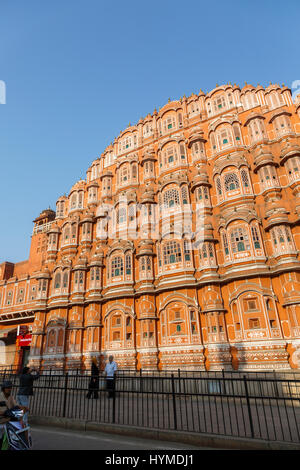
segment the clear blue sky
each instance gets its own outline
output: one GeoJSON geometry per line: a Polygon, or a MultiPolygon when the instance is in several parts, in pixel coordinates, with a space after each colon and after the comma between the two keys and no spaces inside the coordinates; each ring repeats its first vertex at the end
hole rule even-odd
{"type": "Polygon", "coordinates": [[[18,262],[28,258],[33,219],[45,208],[54,208],[57,198],[68,191],[80,177],[85,177],[86,170],[91,163],[129,122],[133,123],[167,102],[168,98],[176,99],[200,90],[208,92],[218,84],[233,82],[243,86],[245,82],[266,85],[270,82],[289,85],[295,80],[300,79],[299,58],[299,0],[272,0],[186,1],[156,0],[149,1],[55,0],[0,0],[0,80],[5,81],[7,92],[5,105],[0,104],[0,151],[1,165],[0,206],[1,210],[0,261],[18,262]]]}

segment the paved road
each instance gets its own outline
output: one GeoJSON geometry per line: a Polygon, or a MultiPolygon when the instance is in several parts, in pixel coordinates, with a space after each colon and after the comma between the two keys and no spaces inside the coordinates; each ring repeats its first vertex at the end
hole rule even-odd
{"type": "Polygon", "coordinates": [[[143,439],[141,438],[129,437],[112,434],[96,432],[82,432],[51,427],[51,428],[33,425],[31,429],[33,442],[33,450],[150,450],[154,449],[159,450],[204,450],[209,448],[201,448],[178,443],[164,441],[143,439]]]}

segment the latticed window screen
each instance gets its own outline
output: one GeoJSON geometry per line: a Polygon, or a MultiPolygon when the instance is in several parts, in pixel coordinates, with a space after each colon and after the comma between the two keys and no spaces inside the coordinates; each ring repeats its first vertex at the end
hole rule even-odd
{"type": "Polygon", "coordinates": [[[292,243],[290,228],[289,227],[285,227],[285,232],[286,238],[288,243],[292,243]]]}
{"type": "Polygon", "coordinates": [[[72,224],[72,237],[73,239],[76,238],[77,227],[76,224],[72,224]]]}
{"type": "Polygon", "coordinates": [[[216,178],[216,182],[217,192],[219,197],[222,196],[222,189],[221,182],[219,177],[216,178]]]}
{"type": "Polygon", "coordinates": [[[248,174],[247,170],[243,169],[241,171],[241,177],[243,186],[246,188],[250,186],[248,174]]]}
{"type": "Polygon", "coordinates": [[[224,95],[215,99],[212,104],[213,104],[213,109],[215,113],[217,113],[221,111],[223,109],[227,107],[226,104],[225,96],[224,95]]]}
{"type": "Polygon", "coordinates": [[[66,288],[67,288],[68,284],[68,274],[66,271],[63,276],[63,287],[66,288]]]}
{"type": "Polygon", "coordinates": [[[289,177],[292,179],[299,176],[300,166],[300,161],[299,157],[293,157],[286,162],[286,165],[288,172],[289,177]]]}
{"type": "Polygon", "coordinates": [[[169,117],[165,120],[163,122],[163,129],[165,133],[168,132],[176,127],[175,124],[175,116],[170,116],[172,117],[169,117]]]}
{"type": "Polygon", "coordinates": [[[277,134],[280,135],[285,134],[291,131],[291,124],[289,118],[285,114],[274,119],[274,126],[277,134]]]}
{"type": "Polygon", "coordinates": [[[164,264],[167,265],[169,264],[181,262],[182,259],[181,248],[179,243],[175,241],[170,241],[165,244],[163,248],[163,252],[164,264]]]}
{"type": "Polygon", "coordinates": [[[132,166],[132,178],[135,179],[137,178],[137,166],[138,165],[134,164],[132,166]]]}
{"type": "Polygon", "coordinates": [[[125,258],[126,270],[126,274],[129,275],[131,274],[131,255],[127,254],[125,258]]]}
{"type": "Polygon", "coordinates": [[[145,271],[146,270],[146,266],[145,257],[141,257],[140,262],[140,269],[141,271],[145,271]]]}
{"type": "Polygon", "coordinates": [[[261,139],[265,137],[265,130],[264,125],[262,119],[253,119],[250,123],[249,125],[250,135],[252,142],[254,142],[261,139]]]}
{"type": "Polygon", "coordinates": [[[255,249],[259,249],[261,248],[260,244],[260,240],[257,227],[251,227],[251,229],[252,237],[255,249]]]}
{"type": "Polygon", "coordinates": [[[233,128],[234,138],[237,143],[240,141],[241,141],[241,137],[240,128],[238,124],[233,124],[233,128]]]}
{"type": "Polygon", "coordinates": [[[188,240],[184,240],[184,257],[186,261],[190,261],[191,259],[191,242],[188,240]]]}
{"type": "Polygon", "coordinates": [[[220,149],[224,146],[232,144],[232,140],[231,133],[229,129],[223,129],[219,134],[218,132],[218,137],[219,147],[220,149]]]}
{"type": "Polygon", "coordinates": [[[198,199],[199,200],[203,201],[204,200],[208,201],[209,199],[209,191],[207,187],[205,186],[200,186],[197,191],[197,195],[198,199]]]}
{"type": "Polygon", "coordinates": [[[163,196],[164,206],[167,207],[171,207],[175,205],[180,205],[180,199],[178,190],[177,190],[173,188],[173,189],[166,190],[163,196]]]}
{"type": "Polygon", "coordinates": [[[181,190],[182,202],[184,204],[188,204],[188,191],[186,186],[182,186],[181,190]]]}
{"type": "Polygon", "coordinates": [[[135,204],[130,204],[128,208],[128,217],[129,221],[134,221],[136,216],[136,208],[135,204]]]}
{"type": "Polygon", "coordinates": [[[234,173],[229,173],[225,175],[224,180],[225,189],[226,191],[230,191],[235,190],[239,188],[239,183],[238,176],[234,173]]]}
{"type": "Polygon", "coordinates": [[[179,146],[180,154],[180,159],[183,160],[184,160],[186,156],[185,145],[181,143],[179,146]]]}
{"type": "Polygon", "coordinates": [[[230,254],[229,253],[228,242],[226,233],[224,233],[223,232],[222,237],[223,242],[224,250],[226,256],[230,254]]]}
{"type": "Polygon", "coordinates": [[[54,281],[55,289],[59,289],[61,284],[61,274],[59,273],[57,273],[55,277],[55,283],[54,281]]]}
{"type": "Polygon", "coordinates": [[[232,252],[235,253],[250,250],[249,238],[248,237],[248,232],[245,228],[240,227],[233,229],[231,232],[231,242],[232,252]]]}
{"type": "Polygon", "coordinates": [[[209,256],[210,258],[214,258],[213,245],[212,243],[208,243],[208,248],[209,256]]]}
{"type": "Polygon", "coordinates": [[[126,222],[126,208],[123,207],[123,208],[118,209],[117,214],[117,224],[121,224],[126,222]]]}
{"type": "Polygon", "coordinates": [[[121,276],[123,275],[123,269],[124,271],[123,263],[123,259],[119,256],[112,258],[111,267],[111,269],[112,277],[121,276]]]}
{"type": "Polygon", "coordinates": [[[121,169],[121,182],[123,183],[127,181],[128,179],[128,169],[127,165],[124,165],[121,169]]]}

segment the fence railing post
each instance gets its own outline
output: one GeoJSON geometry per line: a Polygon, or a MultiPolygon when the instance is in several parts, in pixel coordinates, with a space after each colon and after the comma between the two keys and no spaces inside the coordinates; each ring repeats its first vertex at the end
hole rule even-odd
{"type": "Polygon", "coordinates": [[[140,385],[139,389],[140,387],[140,392],[143,392],[143,380],[142,373],[142,369],[140,369],[139,373],[140,377],[139,382],[140,380],[140,385]]]}
{"type": "Polygon", "coordinates": [[[177,430],[177,419],[176,404],[175,389],[174,378],[174,374],[171,374],[172,393],[173,408],[174,424],[174,429],[177,430]]]}
{"type": "Polygon", "coordinates": [[[65,375],[64,390],[64,394],[63,411],[63,417],[67,416],[66,415],[66,406],[67,400],[68,384],[68,373],[67,371],[65,375]]]}
{"type": "Polygon", "coordinates": [[[245,392],[247,404],[249,419],[251,433],[251,437],[254,438],[254,430],[252,417],[250,401],[248,389],[247,380],[246,375],[243,376],[244,382],[245,392]]]}

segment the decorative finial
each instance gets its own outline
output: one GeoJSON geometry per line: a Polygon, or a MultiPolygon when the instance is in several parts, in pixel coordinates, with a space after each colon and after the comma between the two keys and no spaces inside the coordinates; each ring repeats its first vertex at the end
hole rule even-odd
{"type": "Polygon", "coordinates": [[[168,102],[171,102],[171,99],[169,97],[168,102]]]}

